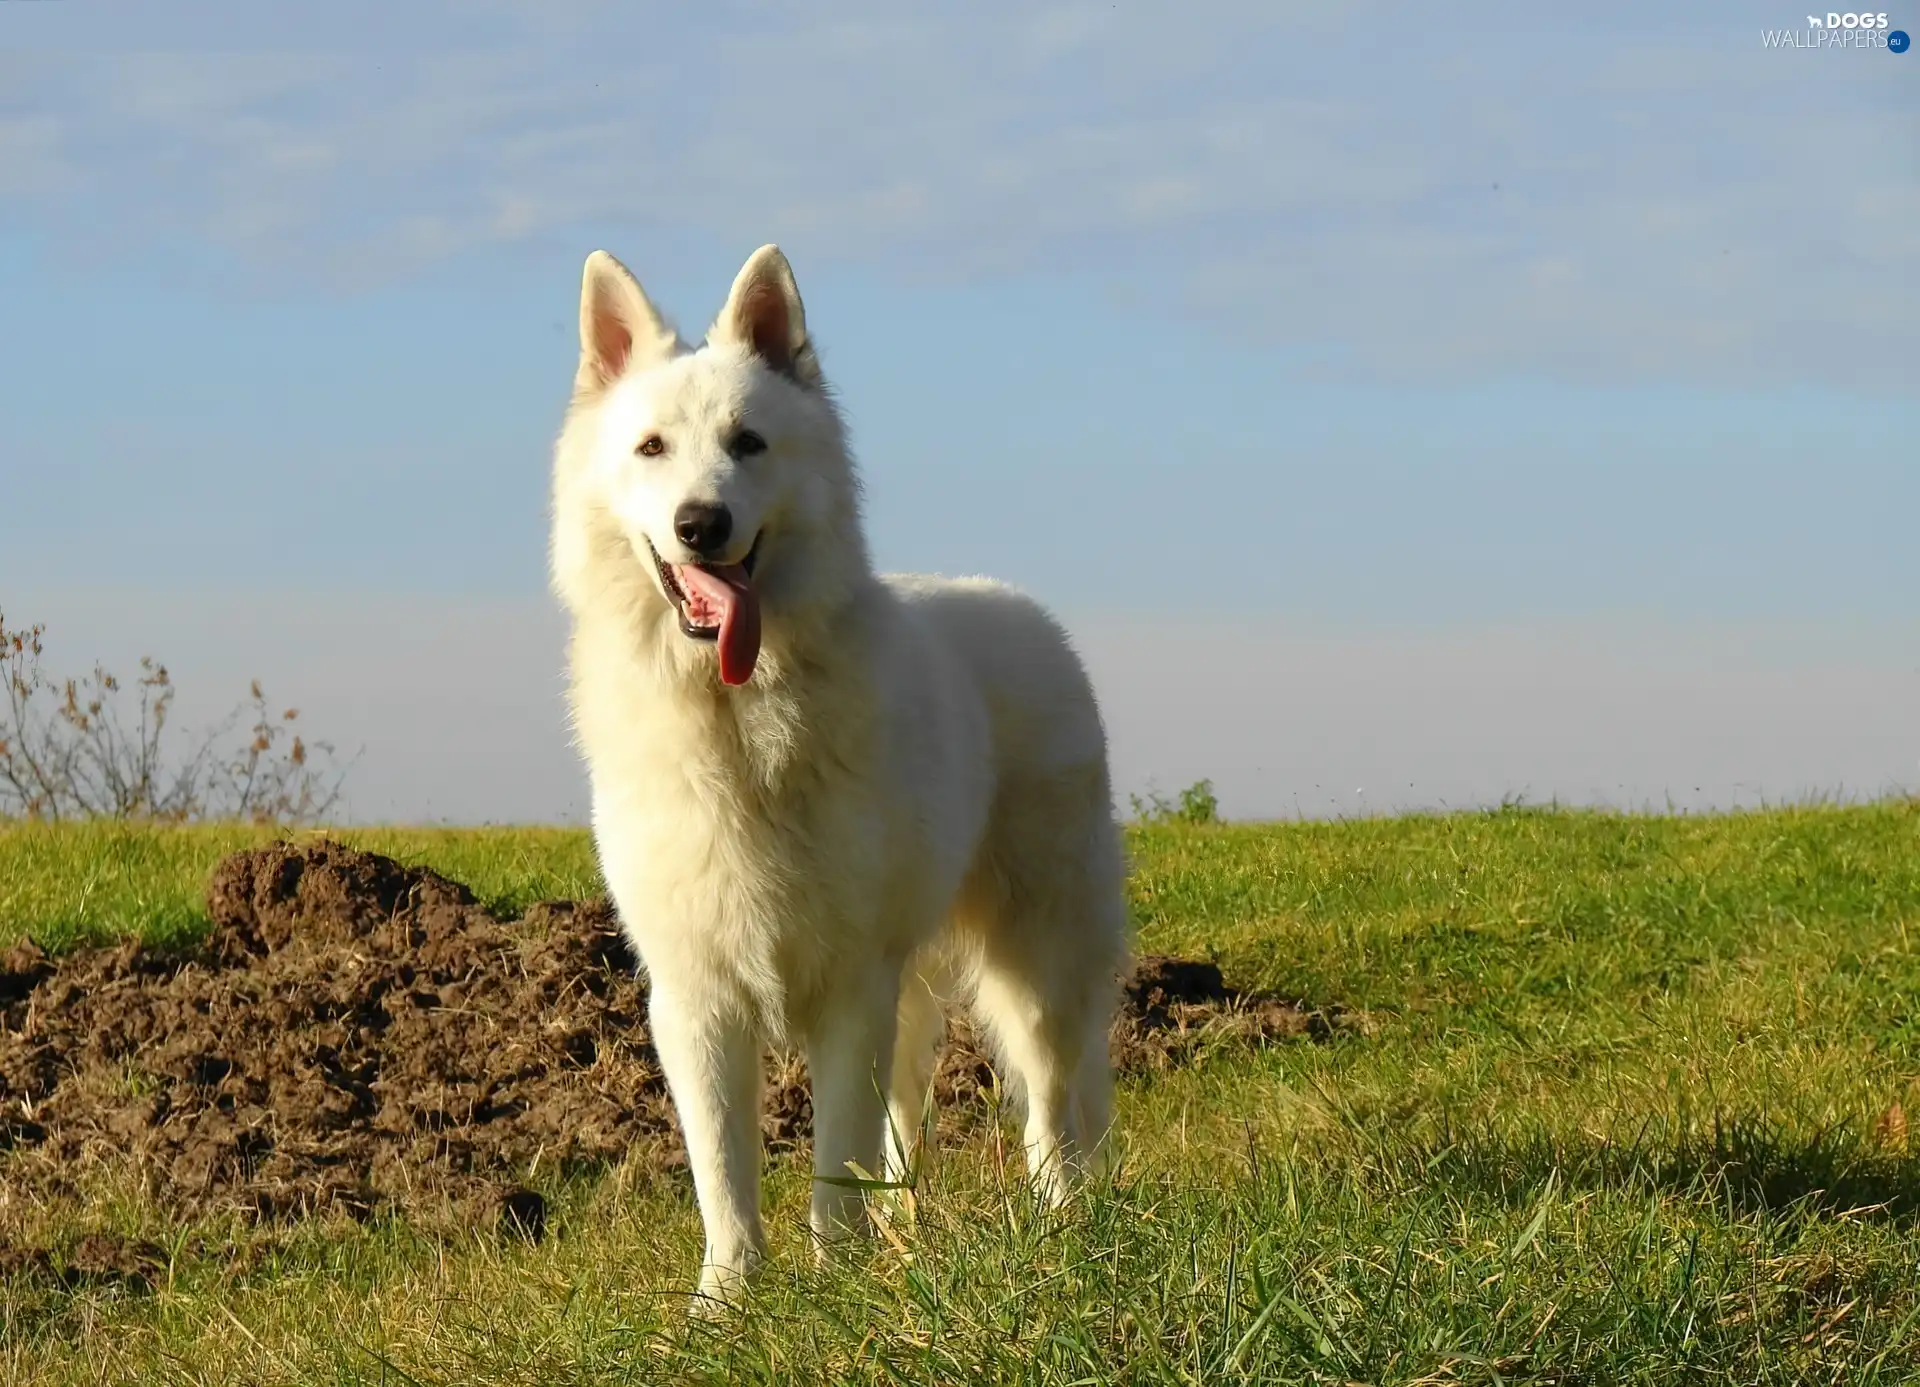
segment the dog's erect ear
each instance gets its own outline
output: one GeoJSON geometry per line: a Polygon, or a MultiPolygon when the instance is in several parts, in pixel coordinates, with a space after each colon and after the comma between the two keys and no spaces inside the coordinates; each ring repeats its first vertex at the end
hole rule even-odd
{"type": "Polygon", "coordinates": [[[615,381],[630,365],[651,363],[668,355],[675,335],[661,318],[630,271],[607,251],[597,249],[587,258],[583,273],[580,312],[580,355],[575,389],[582,393],[592,393],[615,381]]]}
{"type": "Polygon", "coordinates": [[[769,243],[753,253],[737,276],[726,304],[709,334],[710,341],[744,344],[769,367],[813,388],[821,383],[818,363],[807,333],[803,304],[789,263],[777,246],[769,243]]]}

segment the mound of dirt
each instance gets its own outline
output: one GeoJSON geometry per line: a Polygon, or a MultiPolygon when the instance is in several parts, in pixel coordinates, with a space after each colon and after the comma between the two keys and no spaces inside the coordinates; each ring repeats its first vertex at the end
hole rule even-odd
{"type": "MultiPolygon", "coordinates": [[[[51,958],[29,943],[0,955],[0,1182],[47,1196],[74,1191],[77,1173],[100,1161],[113,1162],[178,1215],[238,1208],[264,1221],[389,1207],[413,1214],[451,1207],[521,1237],[540,1237],[546,1209],[525,1183],[539,1170],[599,1167],[631,1155],[665,1168],[684,1163],[672,1108],[645,1026],[645,989],[607,901],[543,902],[513,922],[492,916],[464,886],[386,858],[324,843],[274,846],[226,858],[210,880],[211,934],[193,951],[166,953],[131,944],[51,958]]],[[[1210,1046],[1329,1035],[1343,1018],[1276,998],[1236,994],[1210,963],[1146,956],[1133,964],[1111,1040],[1122,1072],[1180,1066],[1210,1046]]],[[[943,1111],[978,1111],[992,1072],[969,1032],[957,1023],[935,1081],[943,1111]]],[[[775,1150],[802,1143],[811,1117],[803,1066],[786,1062],[769,1083],[762,1127],[775,1150]]]]}

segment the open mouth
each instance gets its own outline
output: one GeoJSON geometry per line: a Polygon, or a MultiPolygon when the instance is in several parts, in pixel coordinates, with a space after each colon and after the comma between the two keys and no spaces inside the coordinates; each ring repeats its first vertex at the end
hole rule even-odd
{"type": "Polygon", "coordinates": [[[718,643],[721,679],[728,685],[743,685],[751,676],[760,646],[760,621],[758,597],[752,580],[763,535],[757,537],[742,562],[727,565],[666,563],[648,539],[648,548],[666,594],[675,606],[682,632],[690,638],[718,643]]]}

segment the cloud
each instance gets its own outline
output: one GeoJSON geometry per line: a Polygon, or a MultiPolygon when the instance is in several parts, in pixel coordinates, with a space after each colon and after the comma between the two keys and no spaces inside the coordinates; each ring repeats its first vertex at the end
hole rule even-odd
{"type": "Polygon", "coordinates": [[[1436,15],[1385,22],[1349,6],[1302,19],[1273,7],[1221,5],[1190,11],[1059,4],[943,12],[843,6],[828,14],[720,6],[668,21],[597,4],[540,10],[491,5],[332,20],[324,36],[256,15],[167,52],[128,46],[37,60],[0,106],[0,209],[15,220],[77,228],[119,243],[163,236],[216,244],[249,266],[325,268],[344,282],[381,282],[466,251],[519,242],[574,254],[588,229],[616,228],[631,242],[780,239],[810,259],[927,278],[1065,273],[1109,284],[1146,312],[1192,314],[1252,342],[1312,349],[1326,372],[1429,379],[1517,370],[1586,378],[1904,386],[1899,367],[1920,352],[1920,185],[1911,168],[1912,112],[1888,54],[1764,50],[1750,9],[1708,7],[1681,17],[1490,15],[1471,25],[1436,15]]]}

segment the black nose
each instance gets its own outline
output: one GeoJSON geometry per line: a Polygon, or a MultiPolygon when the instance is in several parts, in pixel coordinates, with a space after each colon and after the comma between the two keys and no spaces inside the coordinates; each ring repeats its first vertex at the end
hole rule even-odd
{"type": "Polygon", "coordinates": [[[711,556],[723,548],[729,540],[732,529],[731,513],[725,505],[699,502],[684,502],[677,508],[674,518],[674,529],[677,536],[688,548],[705,557],[711,556]]]}

